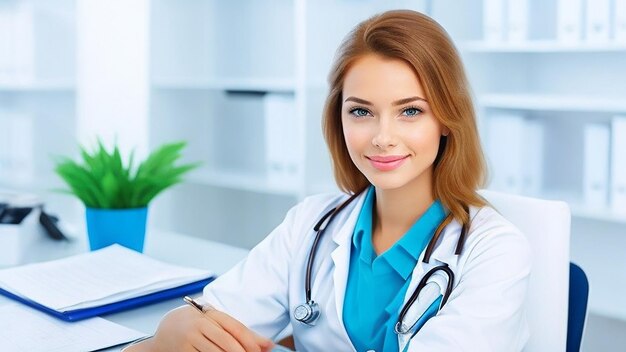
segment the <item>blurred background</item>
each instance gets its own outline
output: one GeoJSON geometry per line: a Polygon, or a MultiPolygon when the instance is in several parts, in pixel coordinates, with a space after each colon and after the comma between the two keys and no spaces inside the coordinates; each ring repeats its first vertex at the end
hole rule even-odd
{"type": "Polygon", "coordinates": [[[44,199],[47,209],[84,232],[84,207],[76,198],[54,191],[65,187],[54,171],[55,156],[78,157],[78,144],[95,145],[97,135],[108,145],[118,142],[126,156],[133,148],[140,157],[165,142],[186,140],[185,161],[202,161],[202,165],[180,185],[162,194],[150,205],[149,228],[178,232],[249,248],[260,242],[282,219],[287,210],[309,194],[337,191],[321,130],[321,113],[327,89],[326,79],[334,52],[345,34],[360,21],[387,9],[406,8],[428,13],[449,32],[463,58],[473,91],[483,145],[490,165],[490,189],[542,198],[568,201],[572,211],[571,259],[585,270],[591,282],[589,325],[583,343],[585,351],[626,350],[626,204],[626,0],[470,0],[466,1],[298,0],[0,0],[0,190],[35,193],[44,199]]]}

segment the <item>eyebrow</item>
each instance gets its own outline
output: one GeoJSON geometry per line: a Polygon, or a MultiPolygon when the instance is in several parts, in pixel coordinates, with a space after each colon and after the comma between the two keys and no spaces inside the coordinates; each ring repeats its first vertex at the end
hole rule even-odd
{"type": "MultiPolygon", "coordinates": [[[[427,102],[426,99],[416,96],[412,97],[410,97],[398,100],[392,103],[393,106],[396,106],[405,104],[414,101],[420,100],[426,102],[427,102]]],[[[372,103],[366,100],[351,96],[351,97],[346,98],[344,102],[352,101],[360,104],[369,105],[373,105],[372,103]]]]}

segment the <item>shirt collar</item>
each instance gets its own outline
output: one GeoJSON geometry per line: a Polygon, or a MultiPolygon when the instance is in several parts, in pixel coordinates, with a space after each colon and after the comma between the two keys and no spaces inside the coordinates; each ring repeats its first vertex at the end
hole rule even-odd
{"type": "Polygon", "coordinates": [[[406,280],[410,277],[420,255],[425,249],[429,242],[432,238],[437,227],[444,219],[446,215],[444,207],[439,200],[435,200],[426,211],[412,226],[402,237],[402,238],[380,256],[385,258],[393,269],[406,280]]]}
{"type": "Polygon", "coordinates": [[[375,203],[375,188],[371,185],[367,191],[355,226],[353,238],[353,244],[360,254],[360,259],[369,264],[373,261],[375,255],[374,252],[371,240],[373,217],[373,211],[375,203]]]}
{"type": "MultiPolygon", "coordinates": [[[[437,227],[444,219],[446,215],[445,209],[439,200],[435,200],[424,213],[411,227],[402,237],[399,241],[382,254],[380,259],[384,259],[394,270],[406,280],[411,274],[421,253],[425,248],[432,237],[437,227]]],[[[358,217],[355,225],[353,237],[353,244],[359,254],[361,260],[370,265],[371,265],[376,256],[371,239],[372,233],[373,213],[375,202],[375,188],[371,185],[368,189],[358,217]]]]}

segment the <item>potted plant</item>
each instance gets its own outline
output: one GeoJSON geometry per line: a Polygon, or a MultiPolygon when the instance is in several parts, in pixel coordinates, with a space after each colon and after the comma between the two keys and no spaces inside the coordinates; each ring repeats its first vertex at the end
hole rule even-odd
{"type": "Polygon", "coordinates": [[[90,248],[93,250],[117,243],[140,252],[143,252],[148,206],[150,201],[162,191],[180,182],[183,175],[197,166],[196,164],[175,165],[186,143],[180,142],[163,145],[149,155],[137,168],[133,167],[133,153],[131,153],[127,166],[124,166],[120,152],[116,144],[110,154],[100,140],[96,149],[91,154],[81,146],[82,164],[69,158],[62,158],[57,161],[55,171],[70,186],[67,192],[78,197],[86,205],[86,219],[90,248]]]}

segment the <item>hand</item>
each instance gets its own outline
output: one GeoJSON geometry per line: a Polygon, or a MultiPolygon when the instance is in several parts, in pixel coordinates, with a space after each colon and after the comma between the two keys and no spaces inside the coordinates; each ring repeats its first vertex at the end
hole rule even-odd
{"type": "Polygon", "coordinates": [[[260,336],[232,317],[218,310],[210,310],[203,314],[191,307],[186,306],[170,311],[162,320],[154,337],[125,349],[126,352],[168,352],[172,351],[188,352],[210,352],[214,351],[239,352],[269,352],[273,347],[273,342],[260,336]]]}

